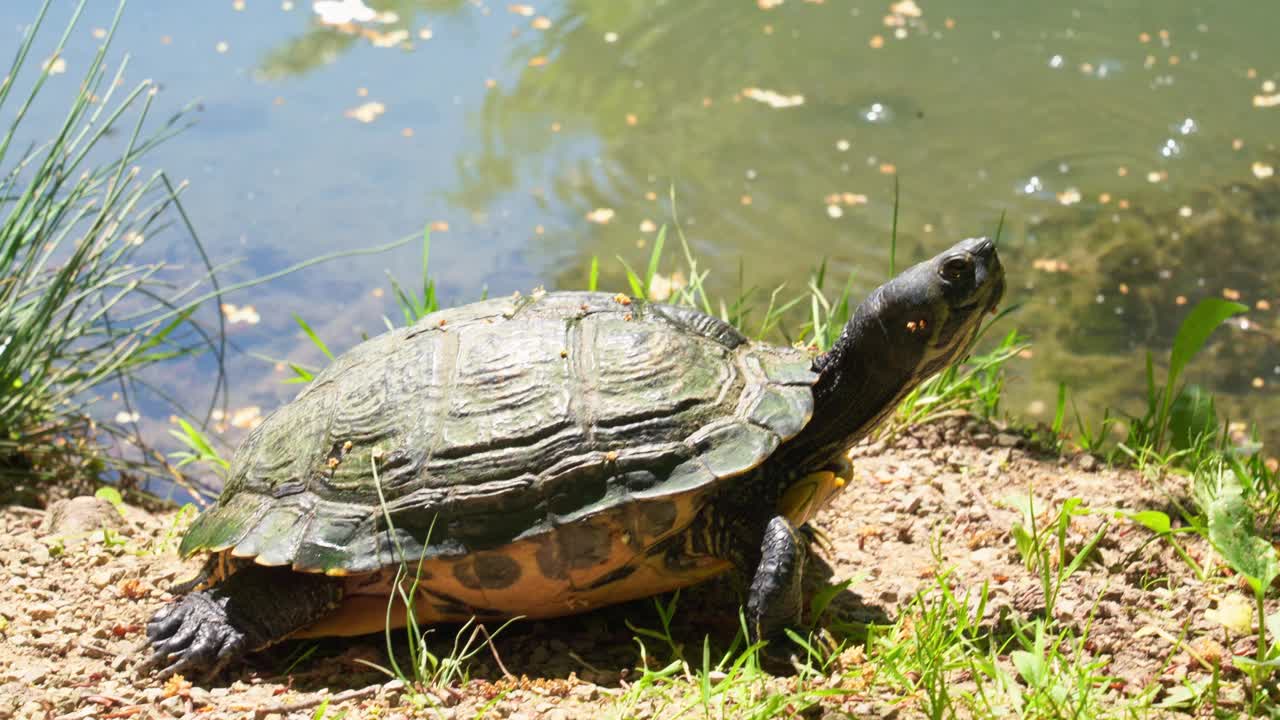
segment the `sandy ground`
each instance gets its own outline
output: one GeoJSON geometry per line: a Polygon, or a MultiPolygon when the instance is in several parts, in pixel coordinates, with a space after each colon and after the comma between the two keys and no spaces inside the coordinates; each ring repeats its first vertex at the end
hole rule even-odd
{"type": "MultiPolygon", "coordinates": [[[[332,698],[327,717],[412,717],[403,687],[358,660],[387,663],[384,638],[286,643],[253,657],[209,684],[160,683],[132,674],[147,618],[171,598],[164,588],[193,574],[197,563],[179,561],[172,551],[185,523],[173,515],[125,506],[123,519],[108,505],[103,516],[53,519],[41,511],[12,507],[0,511],[0,717],[45,718],[199,717],[308,718],[325,698],[332,698]],[[63,534],[49,535],[55,522],[63,534]]],[[[1109,469],[1088,456],[1056,457],[1028,447],[1025,439],[970,419],[953,420],[913,430],[887,447],[871,445],[855,450],[860,484],[841,495],[816,523],[833,542],[813,574],[857,581],[833,603],[834,613],[846,619],[889,622],[946,567],[958,593],[990,582],[989,619],[1006,609],[1025,617],[1043,611],[1039,582],[1023,565],[1009,532],[1018,515],[1003,500],[1033,488],[1039,509],[1079,496],[1090,508],[1171,509],[1183,488],[1148,481],[1133,471],[1109,469]]],[[[1172,643],[1181,636],[1209,662],[1251,651],[1251,639],[1233,639],[1204,613],[1237,589],[1199,582],[1169,546],[1134,524],[1114,519],[1093,557],[1063,588],[1054,612],[1060,620],[1089,631],[1085,650],[1106,663],[1102,672],[1115,678],[1108,692],[1117,698],[1153,687],[1167,688],[1199,667],[1172,643]]],[[[496,698],[483,717],[561,719],[615,717],[618,699],[637,675],[638,647],[624,621],[651,628],[659,626],[652,602],[640,601],[562,620],[516,623],[497,636],[496,655],[486,650],[473,657],[469,681],[433,690],[441,706],[417,717],[472,718],[496,698]]],[[[727,647],[737,623],[734,588],[715,580],[682,596],[673,635],[688,648],[699,648],[708,632],[714,646],[727,647]]],[[[880,716],[892,700],[871,690],[825,701],[814,717],[880,716]]],[[[1101,513],[1075,519],[1069,537],[1074,548],[1110,515],[1101,513]]],[[[837,686],[856,674],[860,654],[857,642],[829,682],[837,686]]],[[[1201,564],[1214,562],[1202,540],[1185,534],[1187,551],[1201,564]]],[[[640,701],[628,717],[667,716],[671,711],[640,701]]],[[[441,628],[433,649],[445,654],[457,628],[441,628]]],[[[894,705],[899,717],[918,714],[913,700],[894,705]]],[[[650,653],[667,659],[664,649],[650,642],[650,653]]],[[[795,679],[778,678],[780,689],[795,679]]]]}

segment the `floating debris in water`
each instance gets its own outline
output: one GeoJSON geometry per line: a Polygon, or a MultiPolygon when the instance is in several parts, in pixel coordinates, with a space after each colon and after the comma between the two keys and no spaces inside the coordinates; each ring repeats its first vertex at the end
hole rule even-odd
{"type": "Polygon", "coordinates": [[[355,119],[366,124],[371,123],[386,111],[386,107],[383,103],[376,101],[371,101],[345,111],[344,115],[349,118],[355,119]]]}
{"type": "Polygon", "coordinates": [[[369,39],[372,45],[379,48],[387,48],[396,47],[408,41],[410,37],[409,31],[404,29],[397,29],[384,33],[371,29],[365,29],[361,31],[361,36],[369,39]]]}
{"type": "Polygon", "coordinates": [[[760,10],[770,10],[783,4],[786,0],[757,0],[757,5],[760,10]]]}
{"type": "Polygon", "coordinates": [[[549,29],[552,25],[552,21],[547,17],[543,16],[539,16],[532,21],[531,25],[534,29],[541,30],[549,29]]]}
{"type": "Polygon", "coordinates": [[[253,306],[247,305],[241,307],[228,303],[222,303],[221,309],[228,323],[233,325],[238,324],[247,324],[251,325],[258,324],[262,318],[253,306]]]}
{"type": "Polygon", "coordinates": [[[655,273],[650,282],[648,290],[648,299],[657,302],[662,302],[670,299],[674,292],[684,288],[687,284],[685,277],[680,271],[675,271],[669,276],[664,276],[659,273],[655,273]]]}
{"type": "Polygon", "coordinates": [[[548,62],[548,58],[544,56],[536,56],[529,59],[528,63],[527,63],[529,67],[540,67],[545,66],[548,62]]]}
{"type": "Polygon", "coordinates": [[[226,54],[229,50],[229,43],[225,41],[218,41],[215,46],[215,51],[220,54],[226,54]]]}
{"type": "Polygon", "coordinates": [[[445,221],[434,221],[429,226],[431,231],[436,232],[447,232],[449,229],[449,223],[445,221]]]}
{"type": "Polygon", "coordinates": [[[873,49],[879,49],[884,47],[885,41],[883,36],[877,34],[872,36],[869,41],[869,46],[873,49]]]}
{"type": "Polygon", "coordinates": [[[776,109],[794,107],[804,104],[805,100],[804,95],[784,95],[772,90],[750,87],[744,89],[742,93],[745,97],[765,104],[776,109]]]}
{"type": "Polygon", "coordinates": [[[119,411],[115,417],[115,422],[120,424],[135,423],[139,421],[141,416],[137,411],[119,411]]]}
{"type": "Polygon", "coordinates": [[[845,192],[828,194],[823,201],[828,205],[834,205],[853,206],[866,205],[869,197],[864,194],[845,192]]]}
{"type": "Polygon", "coordinates": [[[605,42],[611,44],[616,42],[619,38],[618,33],[614,32],[606,32],[603,37],[605,42]]]}
{"type": "Polygon", "coordinates": [[[651,233],[657,231],[657,226],[651,219],[643,219],[639,226],[639,231],[646,233],[651,233]]]}
{"type": "Polygon", "coordinates": [[[1059,203],[1065,206],[1073,205],[1079,202],[1082,198],[1081,192],[1076,187],[1070,187],[1065,190],[1056,194],[1056,197],[1059,203]]]}
{"type": "Polygon", "coordinates": [[[512,4],[507,7],[509,12],[526,17],[533,16],[536,12],[535,8],[529,5],[517,4],[512,4]]]}
{"type": "Polygon", "coordinates": [[[355,22],[357,23],[370,22],[377,18],[377,12],[368,6],[361,0],[316,0],[312,6],[314,13],[319,16],[319,21],[326,25],[343,25],[355,22]]]}
{"type": "Polygon", "coordinates": [[[1070,268],[1069,264],[1065,261],[1051,258],[1038,258],[1033,260],[1032,267],[1035,269],[1050,273],[1060,273],[1069,272],[1070,268]]]}
{"type": "Polygon", "coordinates": [[[58,75],[66,72],[67,64],[65,60],[60,56],[53,56],[42,63],[42,70],[47,71],[49,75],[58,75]]]}
{"type": "Polygon", "coordinates": [[[612,221],[616,214],[614,210],[610,208],[597,208],[586,214],[586,219],[591,222],[598,224],[607,224],[612,221]]]}
{"type": "Polygon", "coordinates": [[[231,426],[241,429],[252,429],[257,427],[262,421],[261,408],[257,406],[249,406],[244,408],[238,409],[232,412],[229,422],[231,426]]]}
{"type": "Polygon", "coordinates": [[[1259,179],[1266,179],[1271,178],[1274,174],[1274,167],[1271,165],[1260,161],[1256,161],[1251,165],[1251,169],[1254,175],[1259,179]]]}
{"type": "Polygon", "coordinates": [[[917,18],[922,17],[923,13],[919,6],[912,0],[901,0],[890,5],[890,11],[893,15],[907,17],[917,18]]]}

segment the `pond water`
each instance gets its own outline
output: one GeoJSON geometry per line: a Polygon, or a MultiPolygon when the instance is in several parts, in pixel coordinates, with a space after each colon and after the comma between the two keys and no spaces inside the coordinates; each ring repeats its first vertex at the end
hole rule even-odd
{"type": "MultiPolygon", "coordinates": [[[[1103,407],[1137,412],[1142,404],[1144,352],[1166,355],[1179,321],[1199,297],[1226,295],[1251,305],[1247,320],[1220,331],[1190,376],[1220,394],[1219,409],[1268,430],[1273,449],[1280,440],[1280,179],[1274,175],[1280,126],[1280,4],[1269,0],[885,1],[823,0],[559,0],[510,5],[469,0],[376,0],[317,3],[301,0],[132,0],[112,46],[130,55],[126,80],[155,79],[161,115],[196,100],[195,126],[159,147],[149,162],[190,183],[184,203],[214,262],[241,261],[223,272],[225,282],[248,279],[321,254],[382,244],[432,225],[431,272],[446,303],[544,286],[583,287],[592,255],[602,258],[602,285],[625,288],[616,255],[642,266],[675,195],[680,221],[716,292],[734,293],[739,285],[801,289],[824,257],[834,278],[852,277],[858,296],[887,276],[895,178],[900,182],[899,263],[922,258],[965,236],[993,233],[1004,214],[1002,250],[1018,312],[1004,322],[1032,337],[1032,358],[1016,363],[1005,410],[1048,421],[1060,382],[1067,383],[1084,417],[1099,417],[1103,407]]],[[[297,392],[273,358],[324,364],[290,317],[298,312],[338,351],[383,328],[381,315],[396,312],[384,272],[411,286],[420,281],[420,244],[411,242],[395,250],[322,264],[227,298],[254,309],[258,322],[232,324],[231,407],[271,409],[297,392]]],[[[51,79],[53,93],[71,93],[111,17],[115,3],[92,2],[71,40],[66,73],[51,79]]],[[[0,47],[15,45],[40,4],[35,0],[0,3],[0,47]]],[[[147,240],[171,262],[194,263],[192,247],[174,233],[147,240]]],[[[208,390],[185,369],[161,381],[186,398],[208,390]]],[[[68,18],[71,2],[58,2],[46,30],[68,18]]]]}

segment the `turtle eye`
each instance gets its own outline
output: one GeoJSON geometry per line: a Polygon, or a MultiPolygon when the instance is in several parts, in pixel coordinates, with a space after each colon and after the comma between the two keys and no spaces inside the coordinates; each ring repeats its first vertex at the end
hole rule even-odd
{"type": "Polygon", "coordinates": [[[952,281],[956,281],[961,279],[972,272],[973,260],[967,255],[951,257],[944,262],[940,270],[940,274],[946,279],[952,281]]]}

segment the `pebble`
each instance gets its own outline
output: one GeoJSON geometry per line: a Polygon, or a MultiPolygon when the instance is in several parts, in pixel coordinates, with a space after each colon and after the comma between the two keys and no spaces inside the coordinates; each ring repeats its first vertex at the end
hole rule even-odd
{"type": "Polygon", "coordinates": [[[586,702],[597,700],[598,695],[598,691],[595,685],[584,684],[573,687],[569,694],[576,699],[586,702]]]}
{"type": "Polygon", "coordinates": [[[1021,438],[1019,436],[1009,433],[999,433],[996,437],[995,441],[998,446],[1009,448],[1017,446],[1021,442],[1021,438]]]}
{"type": "Polygon", "coordinates": [[[30,562],[40,565],[47,564],[51,559],[51,554],[49,548],[42,543],[37,542],[29,545],[29,554],[28,558],[30,562]]]}
{"type": "Polygon", "coordinates": [[[89,533],[105,528],[119,531],[125,529],[125,522],[117,509],[109,501],[93,496],[81,496],[75,498],[59,501],[50,506],[42,527],[47,535],[64,535],[71,536],[89,533]]]}
{"type": "Polygon", "coordinates": [[[52,618],[57,614],[57,610],[52,604],[46,603],[39,603],[32,606],[28,609],[28,616],[34,620],[46,620],[52,618]]]}

